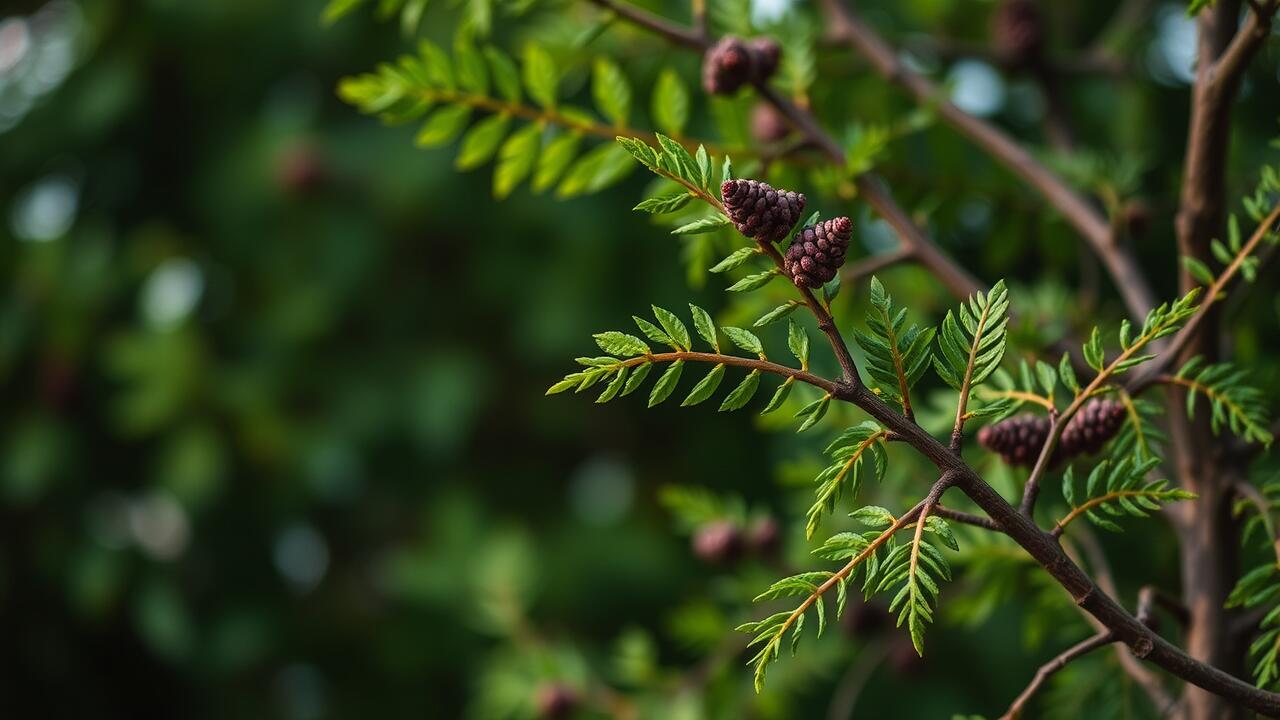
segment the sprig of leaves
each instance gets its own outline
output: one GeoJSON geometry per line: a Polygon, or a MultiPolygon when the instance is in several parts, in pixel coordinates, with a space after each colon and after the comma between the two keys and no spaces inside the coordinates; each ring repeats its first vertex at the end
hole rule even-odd
{"type": "Polygon", "coordinates": [[[923,538],[926,531],[948,548],[958,551],[959,546],[954,534],[943,519],[928,515],[921,526],[918,522],[912,543],[893,548],[874,572],[868,570],[866,586],[874,586],[874,593],[886,592],[899,585],[898,590],[890,602],[889,612],[898,613],[897,626],[901,627],[905,622],[917,653],[923,657],[926,625],[932,623],[942,581],[951,581],[951,567],[939,547],[923,538]]]}
{"type": "MultiPolygon", "coordinates": [[[[576,362],[585,369],[569,373],[545,392],[548,396],[572,390],[580,392],[606,380],[605,388],[596,401],[602,403],[636,392],[657,363],[670,362],[651,389],[648,404],[650,408],[665,401],[674,393],[688,360],[713,362],[711,370],[697,382],[681,402],[682,407],[697,405],[712,397],[720,387],[730,365],[742,365],[741,356],[723,354],[720,339],[721,333],[734,346],[753,355],[761,361],[769,361],[761,339],[749,330],[732,326],[716,326],[709,312],[691,303],[689,307],[695,333],[713,352],[688,357],[694,350],[689,328],[677,315],[661,307],[652,306],[655,322],[636,316],[632,316],[642,335],[650,342],[670,347],[674,352],[656,355],[644,338],[618,331],[601,332],[592,337],[607,356],[577,358],[576,362]]],[[[746,376],[724,397],[718,409],[723,412],[742,409],[753,399],[760,386],[762,371],[759,366],[750,368],[746,376]]],[[[808,369],[809,337],[798,324],[791,320],[788,331],[788,346],[801,365],[800,372],[808,369]]],[[[825,392],[821,397],[802,408],[795,416],[802,420],[798,432],[808,429],[825,415],[833,396],[825,392]]],[[[789,396],[796,378],[785,366],[774,365],[773,369],[787,376],[761,414],[766,414],[779,408],[789,396]]]]}
{"type": "Polygon", "coordinates": [[[877,393],[902,407],[904,414],[911,418],[910,390],[925,372],[932,356],[932,344],[936,329],[929,327],[922,329],[914,324],[906,326],[906,308],[895,311],[891,297],[877,277],[872,276],[870,283],[870,301],[872,309],[867,314],[868,331],[854,330],[854,339],[866,356],[865,369],[875,386],[877,393]]]}
{"type": "MultiPolygon", "coordinates": [[[[593,62],[591,92],[597,113],[560,102],[560,81],[562,70],[548,51],[536,44],[527,45],[519,63],[495,47],[476,48],[463,34],[450,54],[424,40],[415,55],[404,55],[395,62],[381,64],[372,72],[341,80],[338,95],[364,112],[378,115],[387,122],[400,123],[426,118],[415,139],[420,147],[442,146],[462,136],[456,164],[462,170],[477,168],[496,158],[493,182],[494,196],[505,197],[527,179],[536,193],[554,188],[561,198],[597,192],[625,178],[634,168],[623,148],[614,143],[603,143],[583,152],[585,137],[609,139],[619,135],[649,135],[631,126],[634,92],[624,72],[612,61],[600,58],[593,62]],[[473,113],[486,115],[468,129],[473,113]],[[517,120],[529,123],[512,132],[517,120]]],[[[664,72],[654,90],[654,108],[664,108],[655,121],[670,133],[679,135],[688,117],[688,94],[675,73],[664,72]]]]}
{"type": "Polygon", "coordinates": [[[1260,633],[1250,646],[1249,654],[1254,664],[1253,673],[1255,684],[1262,688],[1275,687],[1280,679],[1280,602],[1280,563],[1272,561],[1256,567],[1241,578],[1228,597],[1225,605],[1229,608],[1240,607],[1249,609],[1275,604],[1266,614],[1260,623],[1260,633]]]}
{"type": "Polygon", "coordinates": [[[977,292],[961,303],[957,311],[948,311],[938,334],[938,350],[933,357],[933,364],[940,377],[949,385],[958,391],[956,430],[960,428],[967,417],[965,413],[971,389],[983,383],[998,367],[1006,349],[1009,299],[1004,281],[995,284],[988,293],[977,292]]]}
{"type": "Polygon", "coordinates": [[[1247,372],[1227,362],[1212,364],[1206,362],[1203,357],[1197,356],[1186,363],[1170,380],[1187,388],[1187,415],[1194,416],[1197,396],[1202,396],[1207,400],[1211,413],[1211,430],[1218,435],[1224,427],[1243,439],[1268,446],[1275,440],[1269,429],[1269,410],[1266,396],[1261,390],[1246,384],[1247,372]]]}
{"type": "Polygon", "coordinates": [[[755,635],[747,647],[761,646],[749,662],[754,668],[754,683],[757,694],[762,690],[768,666],[779,658],[781,646],[787,632],[791,632],[791,648],[794,655],[804,627],[806,614],[812,609],[816,621],[818,637],[826,627],[827,615],[825,596],[832,589],[836,590],[835,619],[840,619],[847,603],[849,583],[855,580],[861,567],[866,566],[870,585],[870,576],[880,564],[876,553],[883,547],[892,548],[894,535],[909,524],[906,516],[895,518],[888,510],[878,507],[865,507],[851,514],[856,520],[875,529],[861,533],[843,532],[829,538],[823,546],[813,551],[815,555],[832,561],[847,560],[846,565],[835,573],[824,571],[800,573],[777,581],[754,599],[758,602],[787,597],[804,597],[803,601],[794,610],[775,613],[761,620],[740,625],[735,630],[755,635]]]}
{"type": "Polygon", "coordinates": [[[1166,503],[1197,498],[1194,493],[1170,486],[1167,480],[1146,480],[1147,473],[1161,463],[1159,458],[1136,459],[1131,456],[1117,461],[1110,459],[1102,461],[1092,470],[1086,482],[1084,494],[1077,503],[1076,484],[1071,466],[1063,475],[1062,495],[1072,509],[1054,528],[1054,533],[1059,534],[1073,521],[1083,515],[1100,528],[1121,533],[1122,527],[1104,515],[1115,517],[1146,517],[1149,511],[1157,511],[1166,503]]]}
{"type": "Polygon", "coordinates": [[[1127,320],[1122,321],[1118,334],[1119,343],[1122,351],[1120,355],[1108,365],[1101,331],[1097,326],[1093,328],[1089,339],[1083,346],[1083,353],[1086,363],[1100,373],[1089,386],[1095,390],[1107,379],[1120,374],[1155,357],[1151,354],[1140,354],[1143,349],[1153,341],[1172,334],[1179,330],[1197,310],[1199,306],[1197,302],[1201,291],[1197,287],[1172,303],[1163,303],[1149,312],[1135,337],[1131,323],[1127,320]]]}
{"type": "Polygon", "coordinates": [[[846,494],[851,498],[856,498],[866,474],[864,467],[869,461],[870,473],[877,481],[883,478],[887,465],[887,454],[885,447],[886,431],[873,421],[866,421],[844,431],[823,451],[833,461],[815,479],[815,501],[807,513],[806,538],[812,538],[824,515],[834,512],[836,502],[846,494]]]}

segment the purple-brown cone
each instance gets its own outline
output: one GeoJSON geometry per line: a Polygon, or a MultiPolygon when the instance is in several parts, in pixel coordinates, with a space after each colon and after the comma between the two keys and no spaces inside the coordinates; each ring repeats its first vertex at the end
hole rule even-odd
{"type": "Polygon", "coordinates": [[[803,194],[782,190],[776,190],[766,183],[754,180],[726,180],[721,187],[722,200],[728,217],[744,236],[761,241],[772,242],[782,239],[800,219],[806,200],[803,194]]]}
{"type": "Polygon", "coordinates": [[[991,35],[996,52],[1011,65],[1024,65],[1037,61],[1043,49],[1045,34],[1042,12],[1035,0],[1002,0],[997,6],[992,17],[991,35]]]}
{"type": "Polygon", "coordinates": [[[848,217],[838,217],[803,228],[795,237],[784,257],[784,269],[788,277],[799,287],[817,288],[834,278],[845,260],[851,235],[852,223],[848,217]]]}
{"type": "Polygon", "coordinates": [[[758,38],[748,41],[732,36],[726,36],[706,51],[703,61],[703,85],[707,93],[715,95],[731,95],[745,84],[753,82],[764,82],[776,71],[780,58],[780,48],[776,42],[768,38],[758,38]]]}
{"type": "MultiPolygon", "coordinates": [[[[1080,409],[1067,424],[1050,459],[1050,465],[1054,466],[1081,456],[1097,453],[1122,427],[1127,412],[1123,404],[1112,400],[1091,400],[1080,409]]],[[[1035,463],[1049,434],[1050,422],[1046,417],[1027,414],[1014,417],[982,428],[978,434],[978,441],[981,446],[999,454],[1007,465],[1032,467],[1035,463]]]]}

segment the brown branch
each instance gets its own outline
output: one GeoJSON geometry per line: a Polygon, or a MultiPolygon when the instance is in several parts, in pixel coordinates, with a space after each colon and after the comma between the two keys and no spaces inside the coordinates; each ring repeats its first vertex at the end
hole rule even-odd
{"type": "Polygon", "coordinates": [[[622,361],[622,365],[629,367],[649,362],[673,362],[679,360],[727,365],[776,374],[810,384],[832,394],[838,390],[837,383],[804,370],[799,370],[765,360],[715,353],[681,351],[673,352],[647,354],[622,361]]]}
{"type": "Polygon", "coordinates": [[[1002,531],[1001,527],[989,518],[939,505],[934,506],[932,514],[947,520],[988,530],[998,532],[1002,531]]]}
{"type": "Polygon", "coordinates": [[[1099,648],[1118,641],[1112,632],[1104,631],[1071,647],[1040,667],[1030,683],[1014,701],[1004,715],[1001,716],[1001,720],[1015,720],[1020,717],[1026,705],[1043,684],[1054,674],[1071,662],[1099,648]]]}
{"type": "Polygon", "coordinates": [[[617,0],[588,0],[591,2],[634,24],[662,37],[673,44],[699,51],[704,51],[709,44],[707,39],[696,32],[647,11],[617,0]]]}
{"type": "Polygon", "coordinates": [[[1127,383],[1130,394],[1136,394],[1149,387],[1179,358],[1195,339],[1211,310],[1227,292],[1243,264],[1280,219],[1280,204],[1277,204],[1259,224],[1254,233],[1205,293],[1204,298],[1196,312],[1173,338],[1167,347],[1162,350],[1159,357],[1149,363],[1127,383]]]}
{"type": "MultiPolygon", "coordinates": [[[[1166,689],[1158,676],[1154,673],[1125,646],[1115,646],[1116,658],[1121,667],[1138,685],[1146,694],[1160,717],[1164,717],[1176,702],[1166,689]]],[[[1093,532],[1086,526],[1077,526],[1072,536],[1082,546],[1090,568],[1101,590],[1114,599],[1119,596],[1110,565],[1102,548],[1093,532]]],[[[1081,608],[1081,612],[1098,633],[1107,629],[1097,619],[1081,608]]],[[[1064,538],[1062,542],[1064,549],[1075,562],[1080,562],[1070,543],[1064,538]]],[[[1141,616],[1138,620],[1151,627],[1141,616]]]]}
{"type": "Polygon", "coordinates": [[[867,59],[880,74],[909,92],[920,102],[936,110],[940,117],[1041,194],[1082,236],[1107,267],[1131,314],[1141,319],[1154,305],[1154,297],[1138,264],[1128,251],[1113,242],[1108,221],[1100,211],[1037,160],[1022,146],[1002,130],[965,112],[949,101],[932,81],[906,67],[896,51],[839,0],[823,0],[823,5],[834,33],[867,59]]]}

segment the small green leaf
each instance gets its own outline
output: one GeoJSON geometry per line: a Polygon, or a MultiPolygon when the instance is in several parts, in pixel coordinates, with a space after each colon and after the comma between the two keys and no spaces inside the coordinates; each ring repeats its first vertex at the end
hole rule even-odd
{"type": "Polygon", "coordinates": [[[486,163],[493,155],[506,134],[510,119],[507,115],[493,115],[478,123],[464,136],[455,165],[458,170],[469,170],[486,163]]]}
{"type": "Polygon", "coordinates": [[[787,379],[778,387],[767,406],[761,412],[761,416],[774,411],[781,407],[788,397],[794,384],[794,377],[787,377],[787,379]]]}
{"type": "Polygon", "coordinates": [[[630,113],[632,93],[630,85],[625,76],[615,63],[605,58],[600,58],[595,61],[592,88],[594,101],[601,112],[617,128],[627,127],[630,113]]]}
{"type": "Polygon", "coordinates": [[[689,118],[689,94],[678,74],[670,68],[666,68],[660,73],[653,92],[652,111],[654,120],[659,129],[670,135],[681,135],[689,118]]]}
{"type": "Polygon", "coordinates": [[[775,268],[763,272],[747,276],[725,289],[729,292],[748,292],[761,288],[774,278],[779,275],[779,271],[775,268]]]}
{"type": "Polygon", "coordinates": [[[557,87],[559,83],[559,75],[554,61],[548,52],[538,44],[529,44],[525,49],[523,57],[524,82],[529,95],[540,105],[547,108],[555,107],[557,100],[557,87]]]}
{"type": "Polygon", "coordinates": [[[592,335],[598,345],[604,352],[621,357],[628,357],[648,354],[650,349],[643,341],[636,337],[628,334],[615,331],[609,331],[592,335]]]}
{"type": "Polygon", "coordinates": [[[698,382],[681,404],[682,407],[691,406],[701,403],[711,396],[718,387],[725,373],[725,364],[717,364],[703,379],[698,382]]]}
{"type": "Polygon", "coordinates": [[[692,197],[687,191],[676,194],[649,198],[636,205],[632,210],[646,212],[654,214],[663,214],[677,211],[686,206],[692,197]]]}
{"type": "Polygon", "coordinates": [[[651,408],[667,399],[675,388],[678,382],[683,369],[683,360],[675,360],[659,378],[652,389],[647,406],[651,408]]]}
{"type": "Polygon", "coordinates": [[[451,141],[462,131],[466,124],[471,112],[470,108],[464,105],[455,105],[442,108],[434,112],[424,123],[415,138],[415,143],[420,147],[433,147],[445,144],[451,141]]]}
{"type": "Polygon", "coordinates": [[[679,350],[681,349],[668,334],[646,319],[632,315],[633,319],[644,335],[649,338],[652,342],[663,345],[670,345],[679,350]]]}
{"type": "MultiPolygon", "coordinates": [[[[753,257],[760,254],[759,248],[755,246],[749,246],[738,249],[710,269],[711,273],[722,273],[735,269],[743,264],[753,257]]],[[[690,197],[686,193],[685,198],[690,197]]]]}
{"type": "Polygon", "coordinates": [[[624,397],[632,393],[641,386],[653,368],[654,364],[650,362],[644,362],[634,368],[621,394],[624,397]]]}
{"type": "Polygon", "coordinates": [[[822,397],[806,406],[796,413],[796,418],[804,418],[803,422],[797,430],[797,433],[801,433],[810,428],[820,420],[826,413],[829,407],[832,395],[825,393],[822,397]]]}
{"type": "Polygon", "coordinates": [[[1182,263],[1192,277],[1206,285],[1211,285],[1215,282],[1215,278],[1211,270],[1202,261],[1190,256],[1182,256],[1182,263]]]}
{"type": "Polygon", "coordinates": [[[753,369],[743,380],[724,400],[719,408],[719,411],[733,411],[744,407],[752,398],[758,389],[760,381],[760,371],[753,369]]]}
{"type": "Polygon", "coordinates": [[[714,323],[709,313],[700,307],[693,304],[689,304],[690,309],[696,331],[700,337],[718,353],[720,352],[716,330],[714,323]]]}
{"type": "Polygon", "coordinates": [[[797,309],[801,304],[797,301],[790,301],[776,307],[758,319],[753,323],[753,327],[759,328],[766,326],[783,318],[787,317],[797,309]]]}
{"type": "Polygon", "coordinates": [[[496,198],[505,198],[529,175],[537,161],[541,140],[541,128],[536,125],[527,125],[509,137],[503,144],[498,153],[498,159],[493,178],[493,191],[496,198]]]}
{"type": "Polygon", "coordinates": [[[802,369],[808,369],[809,343],[809,339],[807,334],[799,324],[793,319],[788,322],[788,346],[792,353],[801,364],[802,369]]]}
{"type": "Polygon", "coordinates": [[[675,341],[679,348],[686,350],[691,349],[691,339],[687,328],[675,314],[655,305],[652,309],[661,326],[671,338],[675,341]]]}
{"type": "Polygon", "coordinates": [[[713,232],[730,225],[728,218],[719,214],[717,214],[690,222],[671,231],[672,235],[693,235],[713,232]]]}
{"type": "Polygon", "coordinates": [[[506,54],[494,47],[488,45],[484,50],[494,84],[500,96],[509,103],[520,103],[522,99],[521,81],[519,71],[514,62],[506,54]]]}
{"type": "Polygon", "coordinates": [[[535,192],[541,192],[554,185],[575,157],[582,137],[575,133],[566,133],[555,138],[546,147],[539,159],[532,187],[535,192]]]}
{"type": "Polygon", "coordinates": [[[750,352],[763,357],[764,355],[762,344],[758,337],[749,331],[740,328],[729,326],[724,326],[721,329],[730,340],[738,347],[745,351],[750,352]]]}

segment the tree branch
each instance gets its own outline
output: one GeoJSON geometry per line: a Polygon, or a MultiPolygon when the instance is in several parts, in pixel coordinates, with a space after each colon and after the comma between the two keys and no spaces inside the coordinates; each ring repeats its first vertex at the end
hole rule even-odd
{"type": "Polygon", "coordinates": [[[1280,219],[1280,203],[1260,222],[1253,234],[1206,292],[1203,300],[1197,311],[1175,335],[1167,347],[1163,349],[1159,357],[1147,364],[1128,384],[1128,392],[1136,394],[1156,383],[1161,375],[1177,360],[1196,338],[1198,332],[1212,308],[1225,296],[1241,267],[1280,219]]]}
{"type": "Polygon", "coordinates": [[[679,360],[720,364],[771,373],[794,379],[814,386],[834,395],[839,387],[837,383],[806,371],[792,368],[765,360],[715,353],[680,351],[648,354],[621,361],[622,365],[629,367],[648,362],[673,362],[679,360]]]}
{"type": "Polygon", "coordinates": [[[1004,715],[1001,716],[1001,720],[1015,720],[1020,717],[1026,705],[1043,684],[1054,674],[1071,662],[1099,648],[1117,641],[1113,633],[1106,630],[1071,647],[1040,667],[1030,683],[1014,701],[1004,715]]]}
{"type": "Polygon", "coordinates": [[[1101,212],[1038,161],[1023,147],[1003,131],[965,112],[949,101],[933,82],[904,66],[895,51],[839,0],[822,0],[834,33],[867,59],[882,76],[911,93],[918,101],[935,109],[941,118],[1038,191],[1077,230],[1104,262],[1132,315],[1141,319],[1154,305],[1154,297],[1136,261],[1126,250],[1113,242],[1108,221],[1101,212]]]}

